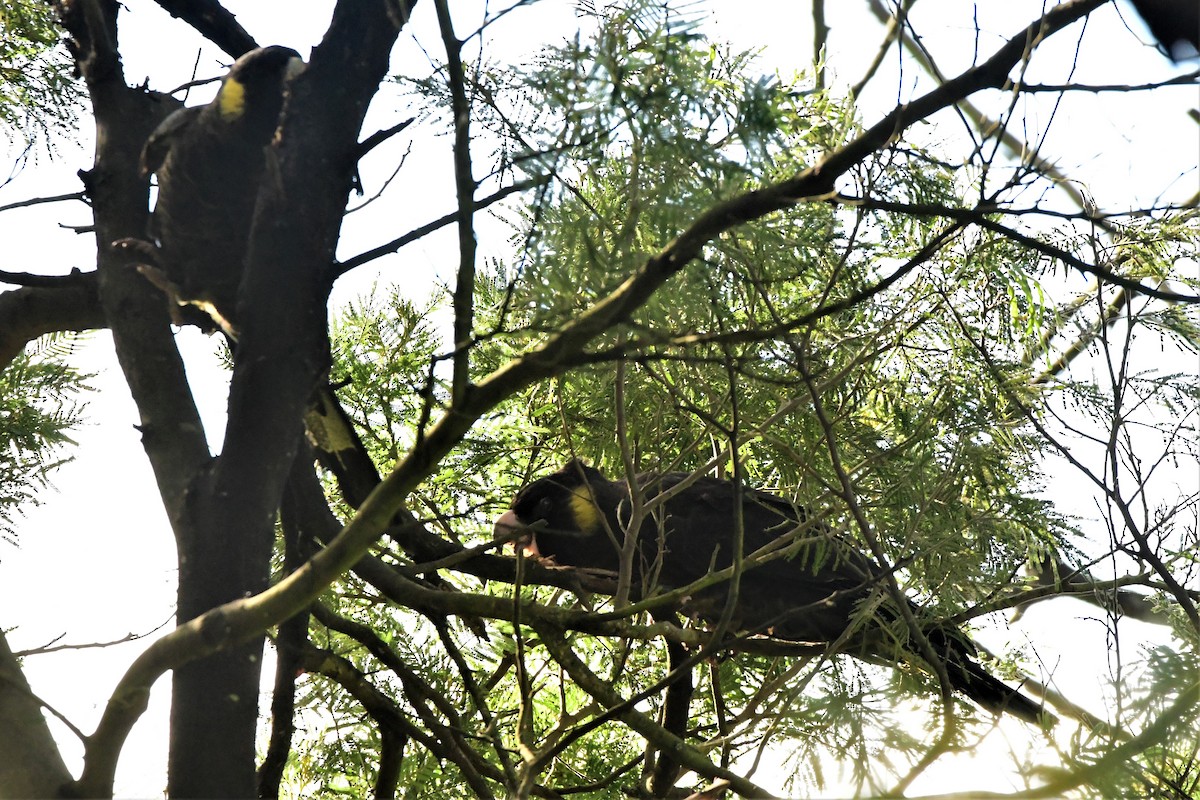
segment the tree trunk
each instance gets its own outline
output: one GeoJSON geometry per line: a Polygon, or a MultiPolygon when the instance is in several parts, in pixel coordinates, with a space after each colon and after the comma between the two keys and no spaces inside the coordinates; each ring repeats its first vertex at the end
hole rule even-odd
{"type": "MultiPolygon", "coordinates": [[[[256,795],[255,740],[264,639],[258,639],[188,664],[172,673],[171,743],[168,765],[168,791],[172,798],[217,797],[252,797],[256,795]]],[[[264,590],[268,586],[270,553],[273,539],[273,519],[255,520],[242,504],[209,487],[203,488],[180,545],[177,620],[181,624],[217,606],[264,590]]],[[[210,635],[222,639],[226,632],[216,627],[210,635]]]]}
{"type": "Polygon", "coordinates": [[[2,630],[0,630],[0,798],[49,798],[58,796],[59,789],[71,779],[37,701],[34,697],[16,658],[10,649],[2,630]]]}

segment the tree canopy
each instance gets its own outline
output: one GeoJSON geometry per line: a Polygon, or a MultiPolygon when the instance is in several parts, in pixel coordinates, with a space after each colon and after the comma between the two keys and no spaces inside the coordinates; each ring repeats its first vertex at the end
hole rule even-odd
{"type": "MultiPolygon", "coordinates": [[[[94,382],[72,336],[112,350],[138,418],[90,424],[136,426],[154,484],[129,487],[128,503],[161,503],[177,556],[175,626],[138,642],[118,685],[90,687],[103,714],[86,732],[33,682],[48,647],[13,647],[38,602],[0,610],[0,797],[113,796],[131,730],[170,674],[169,797],[511,797],[920,796],[1200,796],[1197,542],[1200,258],[1196,150],[1180,149],[1199,73],[1185,60],[1189,15],[1097,0],[1054,3],[814,2],[789,12],[721,2],[483,3],[335,0],[317,29],[311,11],[195,0],[3,3],[0,121],[15,133],[14,175],[70,162],[81,184],[0,203],[0,220],[48,207],[90,240],[94,264],[70,264],[55,241],[40,241],[29,267],[0,271],[0,530],[5,568],[54,571],[22,560],[22,513],[49,496],[55,468],[70,459],[94,382]],[[608,533],[625,554],[616,573],[525,556],[497,520],[524,486],[578,459],[616,479],[726,480],[802,510],[805,521],[762,553],[744,552],[740,522],[725,532],[733,560],[687,587],[657,586],[631,563],[637,527],[660,506],[631,490],[608,533]],[[737,627],[735,605],[765,559],[791,559],[800,581],[846,546],[874,565],[841,638],[810,643],[737,627]],[[963,631],[986,670],[1045,707],[1039,722],[998,717],[957,695],[930,632],[963,631]],[[689,602],[724,581],[725,613],[689,614],[689,602]],[[851,641],[867,625],[890,644],[855,650],[851,641]],[[270,81],[247,66],[273,53],[270,81]]],[[[120,520],[93,521],[118,562],[140,557],[117,544],[120,520]]]]}

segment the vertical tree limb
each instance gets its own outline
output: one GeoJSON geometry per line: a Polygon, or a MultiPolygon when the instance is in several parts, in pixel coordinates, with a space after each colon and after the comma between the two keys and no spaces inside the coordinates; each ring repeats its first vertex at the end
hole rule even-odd
{"type": "Polygon", "coordinates": [[[446,52],[454,135],[454,167],[458,214],[459,265],[453,301],[454,315],[454,349],[451,396],[456,399],[461,396],[469,380],[471,342],[473,335],[476,241],[473,225],[474,199],[476,184],[472,174],[470,147],[471,107],[467,92],[462,53],[462,42],[455,36],[447,0],[435,0],[439,28],[446,52]]]}

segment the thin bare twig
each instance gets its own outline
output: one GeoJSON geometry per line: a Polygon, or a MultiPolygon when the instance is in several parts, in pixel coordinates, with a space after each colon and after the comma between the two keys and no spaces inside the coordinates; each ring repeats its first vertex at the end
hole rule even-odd
{"type": "Polygon", "coordinates": [[[450,394],[453,401],[461,398],[469,383],[471,351],[467,344],[471,341],[474,327],[474,302],[477,246],[473,223],[475,208],[474,196],[477,186],[472,173],[470,124],[471,120],[471,104],[467,94],[465,71],[462,59],[462,42],[455,37],[447,0],[435,0],[440,33],[447,55],[446,69],[449,83],[454,136],[453,152],[455,181],[458,206],[457,221],[458,227],[459,263],[453,300],[453,343],[454,349],[450,394]]]}
{"type": "MultiPolygon", "coordinates": [[[[393,240],[344,261],[335,263],[332,268],[334,277],[339,277],[357,267],[384,256],[396,252],[403,247],[441,228],[458,221],[461,211],[455,211],[423,225],[393,240]]],[[[549,176],[541,176],[507,186],[478,201],[473,205],[476,211],[481,210],[513,194],[543,185],[549,181],[549,176]]]]}
{"type": "Polygon", "coordinates": [[[79,644],[54,644],[62,639],[65,635],[57,637],[49,644],[39,647],[15,652],[14,656],[21,658],[68,650],[78,650],[104,648],[139,640],[152,635],[166,626],[175,618],[173,614],[162,623],[145,633],[130,633],[118,639],[102,642],[95,642],[79,644]]]}
{"type": "Polygon", "coordinates": [[[32,198],[3,205],[0,205],[0,212],[43,204],[74,200],[86,201],[86,193],[82,192],[71,193],[51,196],[32,198]]]}
{"type": "Polygon", "coordinates": [[[415,122],[416,117],[411,117],[391,127],[377,131],[362,141],[359,146],[357,156],[360,159],[376,147],[403,131],[415,122]]]}

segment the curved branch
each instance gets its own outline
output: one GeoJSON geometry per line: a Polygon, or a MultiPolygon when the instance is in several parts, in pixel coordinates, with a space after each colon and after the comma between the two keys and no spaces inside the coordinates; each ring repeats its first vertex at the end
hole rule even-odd
{"type": "MultiPolygon", "coordinates": [[[[1072,567],[1058,558],[1042,564],[1032,589],[1009,598],[1007,606],[1016,606],[1019,612],[1030,605],[1054,597],[1072,597],[1104,609],[1110,613],[1157,625],[1173,625],[1170,613],[1163,608],[1164,604],[1177,603],[1174,597],[1166,594],[1162,585],[1159,596],[1149,595],[1123,588],[1129,586],[1152,586],[1147,577],[1135,575],[1109,580],[1098,580],[1086,569],[1072,567]]],[[[1200,592],[1184,590],[1193,601],[1200,601],[1200,592]]]]}
{"type": "MultiPolygon", "coordinates": [[[[483,759],[469,747],[466,740],[469,732],[453,705],[404,661],[371,627],[340,616],[322,604],[316,603],[312,608],[315,619],[327,627],[355,640],[399,678],[408,702],[408,707],[434,735],[432,739],[439,744],[438,756],[453,761],[463,773],[467,781],[481,797],[490,796],[490,789],[484,781],[483,771],[493,780],[500,780],[505,776],[483,759]],[[434,710],[448,721],[444,723],[437,718],[434,710]]],[[[366,681],[365,675],[355,671],[361,683],[372,688],[372,696],[382,694],[366,681]]],[[[394,701],[389,701],[390,707],[395,708],[394,701]]]]}
{"type": "Polygon", "coordinates": [[[734,791],[744,796],[769,799],[772,795],[750,781],[728,770],[712,764],[704,755],[633,707],[614,689],[586,666],[559,632],[543,624],[534,626],[543,645],[557,663],[562,666],[575,684],[609,709],[620,709],[615,715],[663,752],[669,752],[679,763],[705,777],[726,780],[734,791]]]}
{"type": "Polygon", "coordinates": [[[1061,248],[1038,239],[994,220],[988,215],[999,214],[1017,214],[1021,211],[1006,211],[1001,208],[956,208],[945,206],[925,204],[917,204],[835,195],[831,200],[870,209],[895,212],[925,217],[932,216],[944,217],[964,223],[968,222],[999,234],[1041,254],[1060,261],[1102,281],[1116,285],[1132,293],[1144,295],[1162,300],[1190,304],[1200,303],[1200,295],[1182,294],[1147,285],[1137,280],[1123,276],[1104,266],[1087,262],[1061,248]]]}
{"type": "Polygon", "coordinates": [[[254,39],[237,21],[234,15],[225,8],[216,0],[156,0],[157,4],[165,10],[173,17],[181,19],[226,53],[235,59],[259,46],[254,39]]]}
{"type": "Polygon", "coordinates": [[[44,334],[66,331],[80,331],[107,327],[107,321],[100,303],[97,273],[74,273],[59,279],[56,286],[29,286],[0,293],[0,370],[13,360],[29,342],[44,334]]]}

